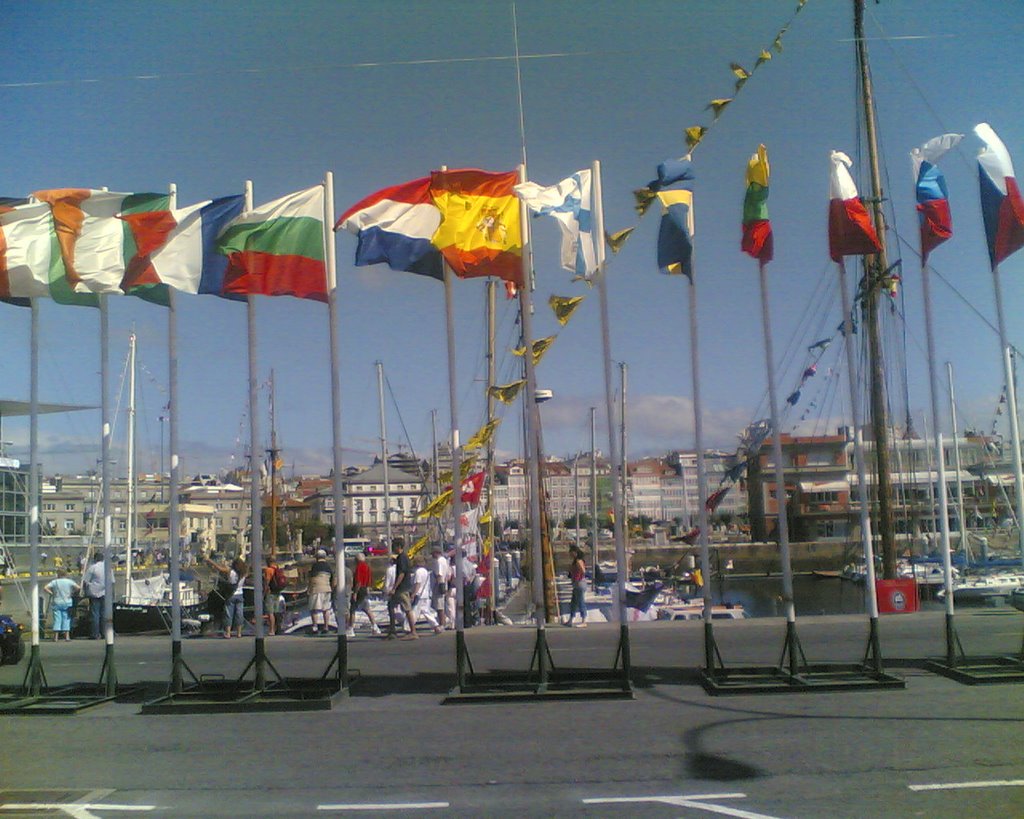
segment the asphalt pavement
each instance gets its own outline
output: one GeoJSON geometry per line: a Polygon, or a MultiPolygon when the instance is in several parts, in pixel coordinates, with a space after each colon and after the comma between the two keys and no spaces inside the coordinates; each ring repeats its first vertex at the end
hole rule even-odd
{"type": "MultiPolygon", "coordinates": [[[[350,643],[351,692],[328,711],[284,713],[140,715],[138,703],[113,702],[65,716],[0,716],[0,817],[56,815],[113,817],[141,811],[167,817],[394,815],[527,817],[580,816],[900,817],[905,816],[1014,817],[1024,816],[1024,683],[966,685],[921,669],[919,659],[944,653],[945,633],[942,612],[883,617],[880,638],[886,666],[906,680],[906,689],[710,696],[694,680],[704,652],[701,622],[641,623],[630,628],[635,694],[630,700],[567,700],[441,705],[454,680],[454,634],[426,635],[419,641],[386,641],[361,635],[350,643]]],[[[864,656],[868,624],[862,616],[801,617],[796,631],[810,663],[852,663],[864,656]]],[[[784,620],[767,618],[713,624],[725,665],[775,665],[783,648],[784,620]]],[[[957,613],[956,628],[967,655],[1020,652],[1024,614],[1008,609],[957,613]]],[[[550,627],[547,633],[556,667],[610,668],[615,660],[619,631],[615,624],[596,624],[584,630],[550,627]]],[[[474,669],[527,669],[536,640],[534,628],[484,627],[465,632],[474,669]]],[[[169,676],[170,647],[167,638],[135,637],[117,639],[115,654],[121,682],[149,681],[156,692],[169,676]]],[[[102,641],[42,645],[43,666],[51,685],[98,679],[103,657],[102,641]]],[[[286,676],[319,676],[333,656],[333,639],[276,636],[266,641],[269,659],[286,676]]],[[[186,639],[183,654],[196,675],[238,676],[253,654],[253,640],[186,639]]],[[[0,684],[20,684],[25,663],[0,668],[0,684]]]]}

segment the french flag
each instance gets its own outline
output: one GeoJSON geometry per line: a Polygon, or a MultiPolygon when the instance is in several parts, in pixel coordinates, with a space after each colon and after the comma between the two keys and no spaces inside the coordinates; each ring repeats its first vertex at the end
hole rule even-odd
{"type": "Polygon", "coordinates": [[[862,255],[880,252],[881,246],[870,218],[858,195],[856,186],[848,170],[853,163],[846,154],[832,150],[831,158],[829,224],[828,223],[830,257],[838,264],[845,255],[862,255]]]}
{"type": "Polygon", "coordinates": [[[946,134],[932,139],[911,151],[915,177],[915,188],[919,218],[922,262],[926,261],[930,251],[952,236],[952,223],[945,177],[935,163],[947,152],[957,145],[964,136],[960,134],[946,134]]]}
{"type": "Polygon", "coordinates": [[[1011,159],[1005,146],[988,123],[979,123],[973,130],[985,145],[978,155],[981,205],[991,263],[994,268],[1002,261],[1024,245],[1024,201],[1015,178],[1011,159]]]}
{"type": "Polygon", "coordinates": [[[381,190],[364,198],[340,216],[334,230],[344,229],[358,236],[355,265],[387,264],[393,269],[443,279],[442,255],[432,243],[432,239],[441,222],[441,215],[431,196],[431,177],[426,177],[381,190]]]}

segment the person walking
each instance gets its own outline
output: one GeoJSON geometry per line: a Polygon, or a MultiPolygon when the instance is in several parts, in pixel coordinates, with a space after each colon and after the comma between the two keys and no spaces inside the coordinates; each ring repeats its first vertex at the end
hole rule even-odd
{"type": "Polygon", "coordinates": [[[395,575],[394,590],[388,600],[389,624],[387,639],[394,639],[396,635],[396,610],[400,609],[405,615],[408,626],[410,630],[409,639],[417,639],[411,603],[412,581],[412,574],[409,559],[405,551],[404,542],[397,539],[392,548],[395,558],[395,575]]]}
{"type": "Polygon", "coordinates": [[[358,611],[362,611],[367,617],[370,623],[372,634],[377,635],[381,634],[381,630],[374,617],[369,605],[369,591],[372,584],[372,571],[364,553],[360,552],[356,555],[350,602],[348,626],[346,636],[355,637],[355,616],[358,611]]]}
{"type": "Polygon", "coordinates": [[[50,596],[50,605],[52,617],[52,628],[55,642],[59,640],[62,634],[67,641],[71,641],[71,617],[70,613],[73,606],[75,593],[80,591],[80,586],[68,577],[66,570],[62,567],[57,569],[57,578],[51,581],[44,587],[44,591],[50,596]]]}
{"type": "Polygon", "coordinates": [[[567,626],[573,626],[574,615],[578,612],[580,616],[580,621],[576,627],[585,628],[587,612],[585,599],[586,581],[586,567],[582,552],[575,545],[569,549],[572,560],[570,567],[569,575],[572,586],[572,594],[570,602],[569,615],[567,626]]]}
{"type": "Polygon", "coordinates": [[[100,638],[102,625],[107,582],[108,578],[113,589],[113,577],[109,567],[105,567],[105,561],[102,553],[98,552],[94,556],[94,561],[85,571],[82,577],[81,586],[89,602],[90,614],[90,639],[96,640],[100,638]]]}
{"type": "Polygon", "coordinates": [[[454,604],[450,616],[447,612],[448,594],[451,585],[451,574],[452,566],[444,555],[441,544],[435,544],[432,550],[432,556],[430,568],[431,580],[431,605],[438,615],[438,620],[441,627],[450,629],[454,627],[454,604]]]}
{"type": "Polygon", "coordinates": [[[336,582],[333,564],[327,560],[327,553],[325,549],[317,549],[316,558],[310,569],[307,591],[308,595],[313,634],[328,633],[328,613],[332,608],[332,593],[336,586],[336,582]]]}
{"type": "Polygon", "coordinates": [[[432,628],[435,634],[439,634],[443,630],[438,621],[437,614],[431,604],[431,573],[423,564],[422,558],[418,558],[415,570],[413,572],[413,589],[412,593],[413,615],[413,624],[424,618],[432,628]]]}

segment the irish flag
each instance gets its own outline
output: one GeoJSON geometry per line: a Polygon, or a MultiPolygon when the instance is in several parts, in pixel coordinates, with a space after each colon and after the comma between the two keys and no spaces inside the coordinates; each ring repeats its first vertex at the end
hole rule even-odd
{"type": "Polygon", "coordinates": [[[837,264],[845,255],[862,255],[880,252],[881,248],[877,235],[870,218],[858,195],[856,186],[848,170],[853,163],[845,153],[831,151],[830,200],[828,228],[830,256],[837,264]]]}
{"type": "Polygon", "coordinates": [[[87,189],[66,188],[38,191],[32,195],[35,200],[47,203],[51,208],[53,221],[69,287],[76,293],[123,294],[122,285],[129,263],[136,254],[139,246],[152,247],[163,241],[174,224],[168,217],[168,195],[152,193],[134,194],[87,189]],[[123,214],[132,215],[136,220],[136,227],[118,217],[123,214]]]}
{"type": "Polygon", "coordinates": [[[327,281],[325,260],[324,189],[321,184],[311,188],[287,195],[241,215],[230,222],[217,241],[217,250],[228,257],[228,265],[224,279],[222,294],[279,296],[283,294],[327,302],[327,281]]]}
{"type": "Polygon", "coordinates": [[[96,295],[75,293],[65,275],[65,266],[50,204],[25,200],[6,200],[7,204],[0,206],[0,297],[7,299],[19,299],[37,297],[49,297],[60,303],[90,306],[98,306],[96,295]]]}
{"type": "Polygon", "coordinates": [[[765,263],[773,259],[773,236],[767,210],[767,202],[769,191],[769,165],[766,147],[762,143],[749,161],[746,173],[747,187],[744,200],[741,250],[765,263]]]}
{"type": "Polygon", "coordinates": [[[520,219],[520,202],[514,191],[519,175],[515,172],[495,173],[472,169],[435,171],[431,178],[431,196],[441,215],[441,223],[431,240],[456,274],[463,278],[492,276],[522,285],[522,237],[520,219]]]}

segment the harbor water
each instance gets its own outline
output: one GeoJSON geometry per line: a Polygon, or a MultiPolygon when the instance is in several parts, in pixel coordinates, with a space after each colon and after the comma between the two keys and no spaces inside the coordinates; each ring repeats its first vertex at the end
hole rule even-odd
{"type": "MultiPolygon", "coordinates": [[[[795,606],[797,615],[862,614],[866,612],[866,585],[827,576],[823,578],[812,575],[796,575],[793,580],[795,606]]],[[[749,617],[784,616],[783,593],[783,580],[781,575],[763,576],[733,576],[726,575],[712,579],[713,598],[716,603],[742,604],[749,617]]],[[[920,586],[920,609],[925,610],[942,610],[943,602],[935,597],[933,589],[920,586]]],[[[700,589],[695,589],[694,596],[700,595],[700,589]]]]}

